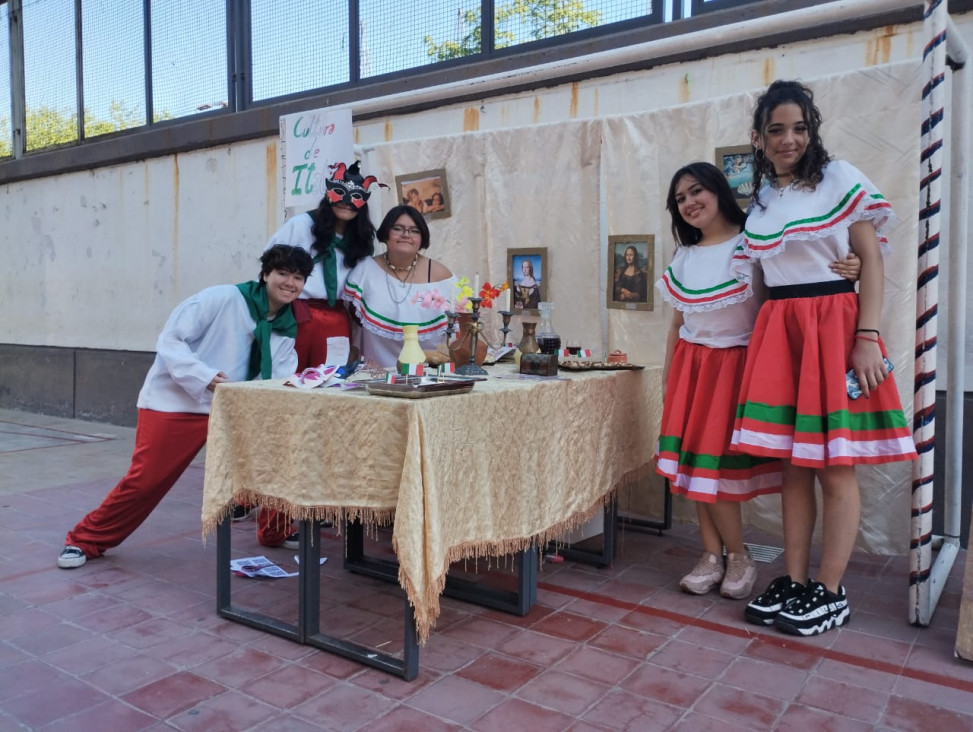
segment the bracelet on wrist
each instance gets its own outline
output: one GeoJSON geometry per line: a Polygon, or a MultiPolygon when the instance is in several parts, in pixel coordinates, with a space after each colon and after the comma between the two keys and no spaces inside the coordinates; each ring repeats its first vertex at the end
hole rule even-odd
{"type": "Polygon", "coordinates": [[[874,333],[878,337],[880,335],[880,331],[876,329],[864,328],[858,328],[855,332],[856,334],[865,332],[870,333],[874,333]]]}
{"type": "Polygon", "coordinates": [[[856,334],[855,338],[858,339],[867,341],[875,343],[879,343],[881,341],[877,338],[871,338],[858,334],[856,334]]]}

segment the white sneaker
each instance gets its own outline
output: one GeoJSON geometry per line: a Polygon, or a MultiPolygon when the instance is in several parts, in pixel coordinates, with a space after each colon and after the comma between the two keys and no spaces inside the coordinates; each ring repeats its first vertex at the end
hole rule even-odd
{"type": "Polygon", "coordinates": [[[81,567],[86,563],[86,557],[82,549],[78,547],[70,545],[65,545],[58,558],[57,563],[60,568],[69,569],[81,567]]]}
{"type": "Polygon", "coordinates": [[[700,595],[705,594],[720,584],[724,576],[722,558],[711,552],[704,552],[697,564],[690,573],[684,576],[680,581],[680,588],[687,593],[700,595]]]}

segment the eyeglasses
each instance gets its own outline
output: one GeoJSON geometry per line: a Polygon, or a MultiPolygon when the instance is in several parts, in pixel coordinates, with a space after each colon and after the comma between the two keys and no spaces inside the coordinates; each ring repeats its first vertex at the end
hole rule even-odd
{"type": "Polygon", "coordinates": [[[392,225],[390,230],[400,236],[404,236],[415,237],[420,236],[422,232],[417,227],[409,227],[409,228],[399,225],[392,225]]]}

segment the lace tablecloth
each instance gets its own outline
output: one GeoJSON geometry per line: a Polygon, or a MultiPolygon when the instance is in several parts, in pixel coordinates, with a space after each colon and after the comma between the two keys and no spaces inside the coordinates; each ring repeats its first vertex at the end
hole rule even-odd
{"type": "Polygon", "coordinates": [[[369,523],[387,524],[394,518],[393,545],[400,566],[399,580],[414,608],[420,643],[426,639],[439,614],[439,598],[450,563],[463,558],[511,553],[551,539],[590,518],[620,487],[639,481],[650,469],[659,414],[659,385],[654,371],[563,373],[564,380],[517,380],[507,366],[499,366],[470,393],[415,400],[369,395],[364,388],[344,391],[336,388],[298,390],[273,381],[221,384],[216,391],[209,423],[202,519],[204,536],[213,531],[235,502],[250,501],[284,510],[297,518],[310,517],[335,521],[358,517],[369,523]]]}

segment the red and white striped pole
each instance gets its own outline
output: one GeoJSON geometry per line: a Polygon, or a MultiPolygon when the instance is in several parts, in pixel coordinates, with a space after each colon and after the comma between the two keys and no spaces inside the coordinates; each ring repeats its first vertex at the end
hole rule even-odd
{"type": "Polygon", "coordinates": [[[929,579],[932,565],[932,517],[934,462],[937,335],[938,288],[945,85],[946,81],[946,44],[947,6],[943,0],[924,0],[924,37],[923,68],[926,81],[922,93],[922,114],[918,260],[916,310],[915,365],[913,433],[919,457],[913,466],[910,555],[910,622],[927,626],[933,609],[929,579]]]}

